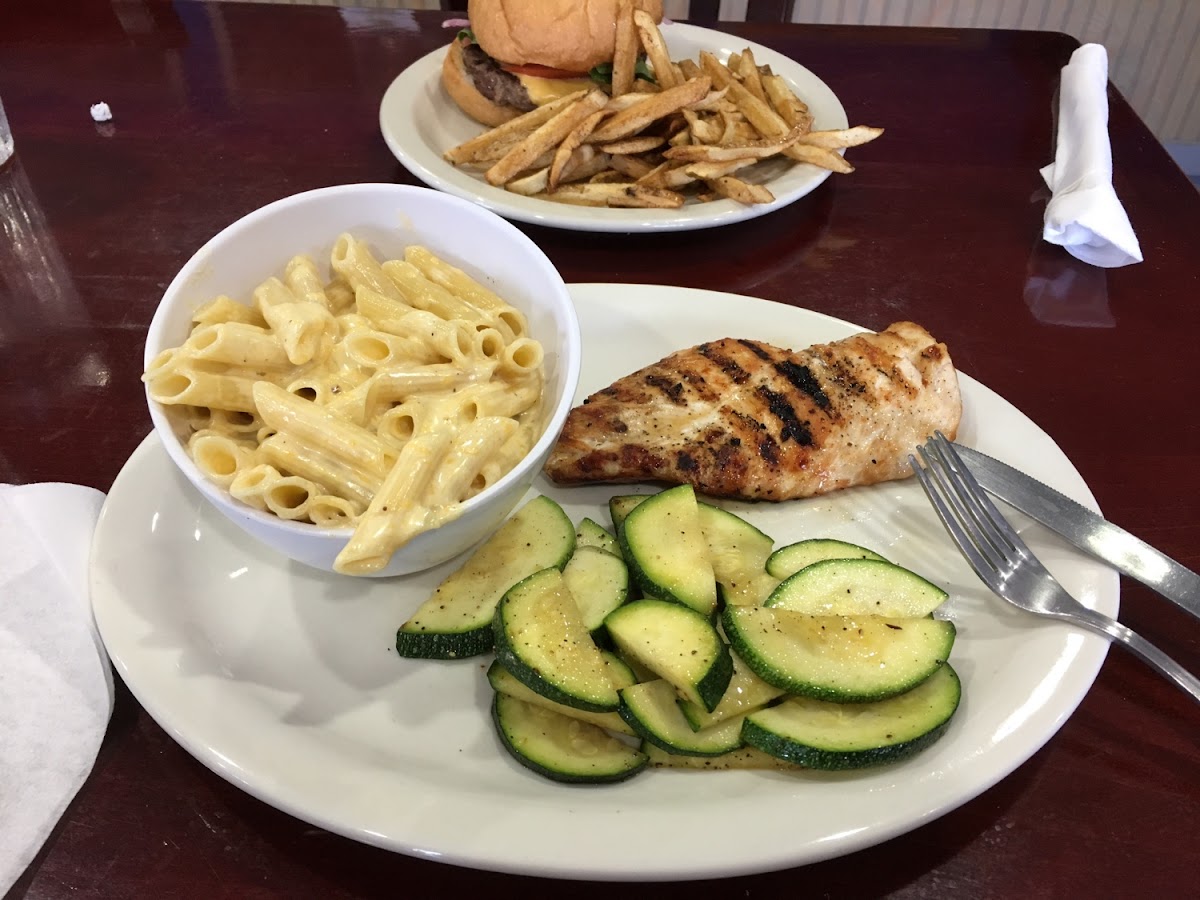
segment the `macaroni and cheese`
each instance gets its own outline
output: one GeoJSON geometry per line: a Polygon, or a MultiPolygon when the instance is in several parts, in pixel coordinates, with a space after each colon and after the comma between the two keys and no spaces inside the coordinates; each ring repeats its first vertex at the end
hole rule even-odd
{"type": "Polygon", "coordinates": [[[363,575],[383,569],[393,552],[417,534],[456,518],[464,502],[500,479],[530,450],[539,434],[544,378],[543,347],[529,335],[523,314],[465,273],[420,246],[408,246],[402,258],[379,262],[364,241],[343,233],[332,246],[330,278],[306,255],[291,258],[280,277],[269,277],[254,290],[250,305],[220,295],[194,312],[192,333],[182,345],[157,355],[143,376],[152,400],[171,407],[186,431],[188,452],[204,475],[244,503],[280,517],[327,527],[354,527],[334,566],[341,573],[363,575]]]}

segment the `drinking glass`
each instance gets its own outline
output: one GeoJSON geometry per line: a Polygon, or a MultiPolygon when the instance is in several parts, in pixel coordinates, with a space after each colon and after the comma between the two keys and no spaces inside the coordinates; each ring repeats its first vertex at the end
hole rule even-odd
{"type": "Polygon", "coordinates": [[[13,154],[14,146],[13,138],[3,106],[2,102],[0,102],[0,166],[3,166],[13,154]]]}

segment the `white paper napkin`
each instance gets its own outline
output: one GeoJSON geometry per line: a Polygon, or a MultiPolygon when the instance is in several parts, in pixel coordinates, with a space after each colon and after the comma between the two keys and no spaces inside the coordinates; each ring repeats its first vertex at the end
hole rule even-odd
{"type": "Polygon", "coordinates": [[[1143,261],[1140,246],[1126,213],[1113,188],[1111,148],[1108,132],[1108,60],[1105,48],[1097,44],[1085,44],[1076,50],[1062,71],[1059,96],[1059,111],[1055,161],[1040,171],[1053,196],[1046,207],[1043,236],[1046,241],[1063,246],[1074,256],[1087,263],[1108,268],[1143,261]]]}
{"type": "Polygon", "coordinates": [[[105,495],[88,487],[64,484],[37,484],[22,486],[0,485],[0,896],[4,895],[34,858],[93,767],[113,706],[113,685],[110,664],[94,628],[88,589],[89,544],[105,495]]]}

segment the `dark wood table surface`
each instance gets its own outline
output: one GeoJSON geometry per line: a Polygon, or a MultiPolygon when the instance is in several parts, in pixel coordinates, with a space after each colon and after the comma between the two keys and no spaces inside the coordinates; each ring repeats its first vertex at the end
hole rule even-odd
{"type": "MultiPolygon", "coordinates": [[[[1052,112],[1058,74],[1076,43],[1062,34],[722,23],[722,29],[777,49],[818,73],[842,99],[853,122],[887,125],[885,138],[852,152],[858,169],[775,214],[723,229],[652,236],[598,235],[522,226],[570,281],[648,282],[726,290],[807,307],[877,329],[901,317],[921,322],[948,345],[959,368],[989,385],[1047,430],[1079,468],[1106,514],[1193,568],[1200,568],[1200,433],[1196,363],[1200,318],[1200,197],[1121,96],[1110,93],[1116,184],[1146,251],[1144,264],[1108,271],[1088,267],[1039,240],[1045,195],[1037,170],[1052,158],[1052,112]]],[[[106,489],[150,427],[139,379],[144,332],[166,283],[204,240],[245,213],[285,195],[329,184],[371,181],[417,183],[387,150],[377,125],[378,100],[405,65],[446,42],[441,14],[255,5],[93,1],[68,4],[9,3],[0,8],[0,89],[19,150],[0,180],[0,482],[71,481],[106,489]],[[115,112],[111,124],[93,124],[87,107],[103,99],[115,112]]],[[[1012,775],[956,810],[886,844],[800,869],[653,889],[658,896],[973,897],[1200,897],[1200,712],[1186,696],[1119,649],[1112,651],[1087,699],[1044,748],[1012,775]]],[[[232,787],[175,745],[119,683],[116,709],[93,772],[11,897],[331,897],[550,894],[605,898],[629,887],[563,883],[462,869],[386,852],[313,828],[232,787]]],[[[1123,580],[1121,618],[1193,670],[1200,670],[1200,624],[1142,586],[1123,580]]]]}

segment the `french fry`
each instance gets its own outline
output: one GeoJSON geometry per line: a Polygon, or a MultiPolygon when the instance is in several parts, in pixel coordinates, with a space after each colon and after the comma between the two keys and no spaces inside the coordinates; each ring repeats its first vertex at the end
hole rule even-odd
{"type": "Polygon", "coordinates": [[[632,89],[635,78],[635,69],[638,53],[639,39],[633,13],[633,0],[618,0],[615,34],[615,46],[612,64],[612,97],[618,97],[629,93],[632,89]]]}
{"type": "Polygon", "coordinates": [[[691,163],[683,165],[684,171],[697,180],[707,181],[725,176],[739,170],[756,164],[759,160],[751,158],[741,158],[736,160],[691,163]]]}
{"type": "MultiPolygon", "coordinates": [[[[584,145],[576,148],[562,168],[559,178],[559,183],[588,179],[601,172],[610,171],[609,167],[610,159],[609,155],[598,151],[590,145],[584,145]]],[[[512,180],[505,185],[507,190],[527,196],[531,196],[549,191],[552,169],[551,165],[544,165],[529,174],[512,180]]]]}
{"type": "Polygon", "coordinates": [[[584,144],[577,149],[565,168],[561,181],[563,183],[588,180],[606,172],[616,171],[610,168],[612,158],[610,154],[595,150],[589,145],[584,144]]]}
{"type": "Polygon", "coordinates": [[[641,102],[646,99],[646,95],[635,91],[610,99],[604,108],[606,112],[612,114],[623,111],[641,102]]]}
{"type": "Polygon", "coordinates": [[[867,126],[856,126],[849,129],[821,131],[810,131],[800,137],[800,143],[832,150],[862,145],[874,140],[883,134],[884,129],[867,126]]]}
{"type": "Polygon", "coordinates": [[[676,190],[697,182],[697,177],[687,172],[685,166],[680,164],[664,163],[651,171],[637,181],[639,185],[651,189],[663,189],[676,190]]]}
{"type": "Polygon", "coordinates": [[[761,75],[751,49],[747,48],[742,53],[739,58],[736,70],[744,87],[752,94],[763,102],[767,102],[767,97],[765,93],[761,75]]]}
{"type": "Polygon", "coordinates": [[[785,153],[798,161],[805,162],[843,174],[851,174],[855,168],[845,160],[840,154],[825,148],[796,143],[792,145],[785,153]]]}
{"type": "Polygon", "coordinates": [[[619,0],[611,95],[600,90],[577,92],[503,124],[445,152],[444,157],[454,164],[480,169],[488,183],[522,195],[563,203],[596,207],[679,208],[688,196],[695,203],[727,198],[746,204],[774,203],[775,197],[763,180],[777,169],[762,169],[758,178],[746,175],[764,160],[782,156],[844,174],[855,171],[840,151],[878,139],[884,129],[867,126],[812,131],[813,115],[784,79],[757,62],[751,48],[732,54],[724,65],[709,51],[701,51],[698,60],[671,60],[658,27],[634,0],[619,0]],[[644,50],[656,73],[657,85],[634,77],[638,49],[644,50]]]}
{"type": "Polygon", "coordinates": [[[676,73],[661,34],[652,16],[644,10],[638,8],[633,15],[639,38],[660,87],[664,90],[674,87],[679,83],[676,73]]]}
{"type": "Polygon", "coordinates": [[[725,101],[727,90],[723,88],[719,90],[710,90],[708,94],[703,98],[695,103],[691,104],[688,109],[698,112],[709,112],[719,110],[725,101]]]}
{"type": "Polygon", "coordinates": [[[662,145],[666,140],[661,136],[648,135],[628,138],[620,141],[597,145],[601,151],[614,155],[634,155],[650,151],[662,145]]]}
{"type": "Polygon", "coordinates": [[[599,109],[592,113],[567,134],[555,151],[548,178],[548,190],[554,191],[562,178],[564,168],[575,152],[594,129],[604,115],[603,109],[599,109]]]}
{"type": "Polygon", "coordinates": [[[677,131],[668,138],[668,144],[672,147],[687,145],[692,144],[692,134],[689,127],[685,127],[677,131]]]}
{"type": "Polygon", "coordinates": [[[693,138],[697,143],[708,144],[715,144],[719,142],[723,132],[722,127],[714,120],[706,119],[690,109],[685,108],[682,113],[688,123],[693,138]]]}
{"type": "Polygon", "coordinates": [[[798,98],[781,76],[775,75],[766,75],[761,80],[769,103],[790,127],[804,126],[805,130],[811,128],[812,117],[806,104],[798,98]]]}
{"type": "Polygon", "coordinates": [[[724,176],[718,178],[707,180],[706,184],[715,192],[721,196],[726,197],[747,205],[771,203],[775,200],[774,195],[764,186],[747,182],[732,176],[724,176]]]}
{"type": "Polygon", "coordinates": [[[523,139],[552,118],[559,112],[585,95],[585,91],[579,91],[558,99],[489,130],[446,151],[443,156],[447,161],[457,164],[483,158],[479,155],[484,153],[495,144],[517,135],[523,139]]]}
{"type": "Polygon", "coordinates": [[[606,168],[587,179],[589,183],[599,184],[600,183],[618,183],[627,181],[627,177],[622,173],[616,169],[610,168],[606,168]]]}
{"type": "Polygon", "coordinates": [[[740,84],[729,70],[719,62],[713,54],[707,51],[701,51],[699,55],[702,70],[712,79],[712,84],[718,88],[726,88],[728,96],[751,124],[767,138],[777,138],[787,133],[789,129],[785,121],[764,101],[756,97],[740,84]]]}
{"type": "Polygon", "coordinates": [[[609,164],[613,170],[625,178],[635,181],[645,176],[655,168],[653,164],[643,158],[638,156],[619,154],[613,154],[610,158],[609,164]]]}
{"type": "Polygon", "coordinates": [[[798,141],[801,136],[798,130],[793,130],[781,139],[774,141],[760,141],[741,145],[719,146],[707,144],[694,144],[686,146],[673,147],[665,151],[663,155],[667,159],[683,162],[720,161],[748,158],[761,160],[780,154],[798,141]]]}
{"type": "Polygon", "coordinates": [[[549,166],[543,166],[527,175],[513,179],[505,186],[507,190],[525,196],[531,196],[543,193],[547,190],[549,177],[549,166]]]}
{"type": "Polygon", "coordinates": [[[608,99],[604,92],[598,89],[592,91],[569,106],[564,108],[529,135],[486,171],[485,177],[489,184],[496,186],[502,185],[526,169],[540,156],[557,145],[575,128],[590,116],[604,107],[608,99]]]}
{"type": "Polygon", "coordinates": [[[711,82],[707,76],[702,76],[651,95],[646,95],[645,99],[614,115],[597,127],[589,139],[591,143],[610,143],[637,134],[651,123],[707,96],[711,82]]]}
{"type": "Polygon", "coordinates": [[[577,202],[589,205],[596,204],[621,207],[657,208],[677,208],[685,202],[683,195],[673,191],[650,188],[635,184],[588,183],[565,185],[555,192],[544,195],[549,199],[565,202],[577,202]]]}

